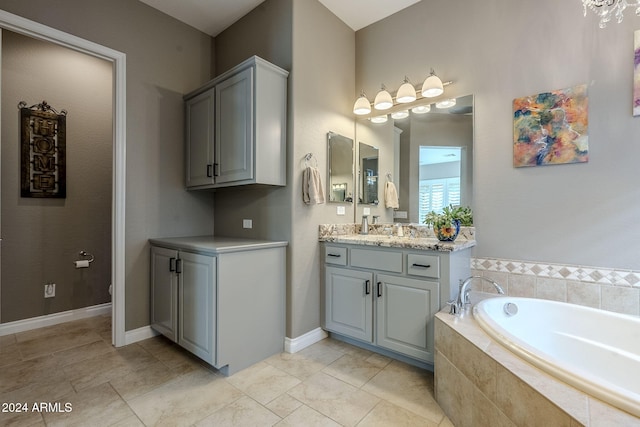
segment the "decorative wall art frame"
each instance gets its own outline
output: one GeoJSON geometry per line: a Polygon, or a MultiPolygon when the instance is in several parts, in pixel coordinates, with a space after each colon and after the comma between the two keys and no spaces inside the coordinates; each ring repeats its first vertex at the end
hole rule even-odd
{"type": "Polygon", "coordinates": [[[21,148],[21,197],[42,198],[66,198],[66,117],[67,113],[64,109],[59,113],[45,101],[40,104],[29,106],[22,100],[17,106],[20,110],[21,148]]]}
{"type": "Polygon", "coordinates": [[[633,116],[640,116],[640,30],[636,30],[634,33],[634,82],[633,105],[633,116]]]}
{"type": "Polygon", "coordinates": [[[588,162],[589,157],[588,136],[588,103],[587,84],[582,84],[570,88],[546,92],[535,95],[514,99],[513,104],[514,135],[513,152],[513,161],[514,167],[521,167],[588,162]]]}

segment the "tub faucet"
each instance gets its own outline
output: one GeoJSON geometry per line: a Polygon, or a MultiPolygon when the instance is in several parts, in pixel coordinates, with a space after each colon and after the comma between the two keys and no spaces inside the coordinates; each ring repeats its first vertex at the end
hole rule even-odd
{"type": "Polygon", "coordinates": [[[469,297],[470,288],[469,287],[470,283],[475,279],[481,279],[487,281],[493,285],[499,294],[504,294],[504,291],[500,285],[494,281],[483,276],[471,276],[464,280],[460,280],[459,289],[458,295],[455,301],[449,301],[448,303],[450,306],[450,314],[458,316],[462,313],[466,305],[470,304],[469,297]]]}

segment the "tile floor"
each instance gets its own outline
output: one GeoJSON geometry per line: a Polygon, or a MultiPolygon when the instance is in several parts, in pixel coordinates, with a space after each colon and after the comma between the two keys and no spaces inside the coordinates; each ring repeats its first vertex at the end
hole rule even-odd
{"type": "Polygon", "coordinates": [[[295,354],[279,354],[226,378],[161,336],[117,349],[111,346],[110,317],[96,317],[7,336],[0,337],[0,426],[217,426],[453,426],[433,398],[433,374],[332,339],[326,339],[295,354]]]}

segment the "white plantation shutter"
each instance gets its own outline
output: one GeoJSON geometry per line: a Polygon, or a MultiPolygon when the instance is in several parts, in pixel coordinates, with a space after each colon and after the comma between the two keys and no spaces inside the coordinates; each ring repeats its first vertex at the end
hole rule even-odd
{"type": "Polygon", "coordinates": [[[419,220],[422,224],[426,216],[429,212],[434,211],[438,213],[442,212],[443,208],[450,204],[455,206],[460,205],[461,196],[460,195],[460,177],[453,177],[455,178],[427,180],[421,180],[419,186],[420,190],[419,199],[419,220]]]}

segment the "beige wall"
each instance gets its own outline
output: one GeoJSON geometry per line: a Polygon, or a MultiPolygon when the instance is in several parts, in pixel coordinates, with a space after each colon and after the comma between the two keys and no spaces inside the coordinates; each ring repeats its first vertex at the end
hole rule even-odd
{"type": "Polygon", "coordinates": [[[637,160],[640,156],[640,145],[636,144],[640,130],[640,120],[632,117],[633,33],[640,26],[640,20],[628,9],[623,24],[612,23],[604,30],[598,28],[597,19],[590,14],[584,19],[581,5],[574,2],[492,0],[483,2],[452,0],[445,3],[423,1],[356,33],[356,86],[374,95],[381,81],[391,85],[405,75],[416,81],[426,77],[431,66],[445,80],[453,80],[454,84],[445,89],[450,96],[475,95],[475,192],[474,203],[478,245],[475,250],[475,256],[640,270],[640,259],[637,255],[640,229],[634,225],[640,216],[640,188],[637,184],[637,160]],[[590,163],[515,169],[512,165],[512,102],[514,98],[581,84],[589,84],[589,133],[590,163]]]}
{"type": "Polygon", "coordinates": [[[8,31],[2,31],[2,82],[1,207],[2,250],[1,263],[1,321],[6,322],[110,302],[111,248],[112,112],[112,63],[46,42],[40,41],[8,31]],[[67,110],[66,129],[66,199],[23,198],[20,194],[20,111],[17,107],[18,102],[25,101],[29,107],[44,100],[58,111],[67,110]],[[83,249],[96,257],[88,269],[75,269],[73,262],[83,258],[78,255],[83,249]],[[44,300],[44,283],[56,283],[56,297],[44,300]]]}
{"type": "Polygon", "coordinates": [[[353,138],[354,124],[350,113],[354,88],[355,33],[317,1],[268,0],[216,37],[216,72],[220,73],[255,53],[290,71],[289,81],[287,177],[287,188],[234,189],[215,193],[216,213],[215,234],[289,240],[287,270],[287,337],[296,337],[320,326],[320,277],[317,235],[319,223],[352,221],[353,215],[337,217],[334,205],[305,206],[302,201],[301,178],[304,154],[312,152],[317,159],[326,186],[326,133],[332,131],[353,138]],[[254,229],[250,230],[242,229],[242,218],[253,218],[254,229]]]}
{"type": "Polygon", "coordinates": [[[69,0],[55,4],[42,0],[26,2],[18,0],[5,0],[0,5],[2,9],[125,53],[127,69],[127,99],[126,232],[126,331],[149,324],[149,252],[148,237],[207,234],[213,233],[213,196],[209,193],[191,193],[186,191],[184,184],[183,95],[211,77],[212,53],[212,38],[135,0],[69,0]]]}

